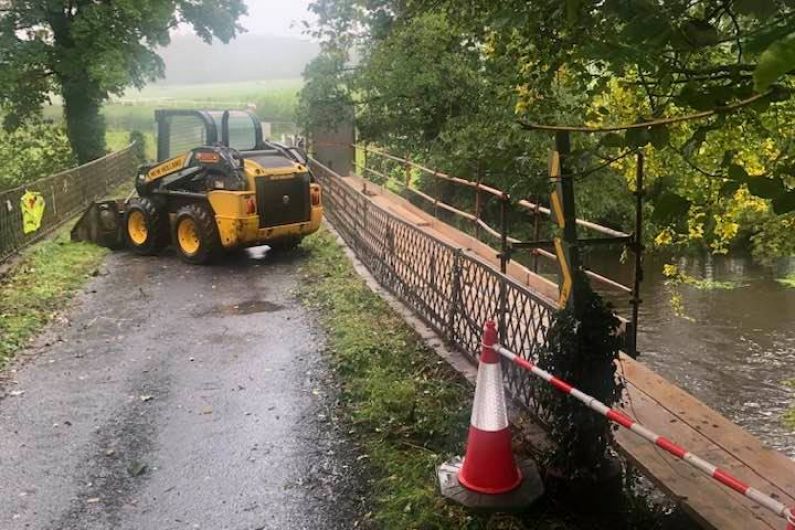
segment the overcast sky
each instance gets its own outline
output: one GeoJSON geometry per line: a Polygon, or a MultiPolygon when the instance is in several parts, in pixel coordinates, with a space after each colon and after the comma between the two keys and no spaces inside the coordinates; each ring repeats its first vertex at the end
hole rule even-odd
{"type": "Polygon", "coordinates": [[[306,10],[311,0],[245,0],[250,14],[241,20],[242,24],[250,33],[300,37],[307,38],[302,36],[303,25],[299,23],[303,20],[312,21],[311,14],[306,10]]]}

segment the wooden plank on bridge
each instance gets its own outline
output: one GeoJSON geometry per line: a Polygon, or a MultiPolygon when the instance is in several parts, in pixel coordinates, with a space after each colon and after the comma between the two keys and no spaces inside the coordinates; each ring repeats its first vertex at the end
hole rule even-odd
{"type": "MultiPolygon", "coordinates": [[[[762,444],[757,438],[637,361],[625,356],[619,362],[627,388],[624,411],[649,428],[683,446],[688,450],[732,473],[756,488],[788,505],[795,505],[795,462],[762,444]]],[[[620,451],[704,527],[719,530],[785,530],[786,524],[782,519],[630,432],[623,429],[617,432],[616,438],[620,451]]],[[[495,250],[472,237],[439,221],[399,196],[371,183],[367,183],[367,195],[372,201],[441,241],[475,255],[498,268],[495,250]]],[[[557,285],[512,261],[508,274],[546,299],[555,299],[557,285]]],[[[349,176],[342,180],[361,192],[364,182],[359,176],[349,176]]]]}
{"type": "MultiPolygon", "coordinates": [[[[639,362],[624,356],[619,363],[627,385],[627,395],[624,406],[624,411],[649,428],[675,441],[689,450],[788,505],[795,505],[795,462],[778,452],[766,447],[756,438],[683,390],[669,382],[639,362]]],[[[616,437],[622,452],[661,488],[679,502],[697,520],[705,527],[723,530],[785,529],[785,525],[782,519],[744,497],[712,480],[690,466],[625,430],[620,430],[616,437]]]]}

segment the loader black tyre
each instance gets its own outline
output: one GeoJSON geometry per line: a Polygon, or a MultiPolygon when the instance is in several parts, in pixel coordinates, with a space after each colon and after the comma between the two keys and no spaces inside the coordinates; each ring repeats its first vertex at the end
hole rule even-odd
{"type": "Polygon", "coordinates": [[[155,255],[168,245],[169,239],[169,221],[167,212],[154,200],[145,197],[131,199],[124,214],[123,225],[124,237],[128,248],[141,255],[155,255]]]}
{"type": "Polygon", "coordinates": [[[220,256],[223,250],[218,232],[215,216],[210,208],[204,204],[197,203],[184,206],[177,211],[173,229],[173,238],[177,251],[182,259],[191,264],[207,264],[220,256]]]}

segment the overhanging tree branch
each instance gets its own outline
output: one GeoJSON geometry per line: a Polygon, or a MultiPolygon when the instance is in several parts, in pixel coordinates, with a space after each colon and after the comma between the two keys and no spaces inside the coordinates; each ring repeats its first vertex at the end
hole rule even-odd
{"type": "Polygon", "coordinates": [[[773,91],[769,90],[755,95],[732,104],[714,108],[710,110],[682,116],[665,118],[632,124],[608,127],[556,126],[558,125],[539,124],[522,120],[518,122],[521,127],[527,130],[541,130],[562,132],[602,133],[623,131],[633,129],[638,129],[696,120],[706,118],[718,114],[733,112],[771,95],[773,91]]]}

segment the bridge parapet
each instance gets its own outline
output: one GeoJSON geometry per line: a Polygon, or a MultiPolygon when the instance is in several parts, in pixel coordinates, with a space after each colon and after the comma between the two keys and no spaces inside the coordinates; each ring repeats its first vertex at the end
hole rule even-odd
{"type": "MultiPolygon", "coordinates": [[[[500,272],[495,250],[425,212],[385,188],[355,176],[343,176],[313,159],[312,168],[324,188],[328,219],[377,280],[433,328],[442,337],[474,361],[479,354],[481,321],[503,318],[506,330],[501,339],[506,349],[531,362],[537,361],[536,353],[546,342],[546,328],[558,304],[554,297],[543,294],[545,279],[512,261],[505,275],[500,272]],[[501,306],[499,290],[503,289],[505,304],[501,306]]],[[[622,355],[618,362],[627,390],[621,409],[649,428],[682,442],[698,454],[707,455],[714,464],[730,471],[740,480],[757,485],[759,489],[787,506],[795,506],[795,462],[766,446],[762,442],[709,407],[633,359],[622,355]]],[[[617,450],[706,528],[721,530],[784,530],[787,523],[752,499],[741,497],[679,460],[625,430],[616,433],[617,450]]],[[[513,362],[505,370],[506,389],[541,425],[549,421],[538,404],[539,384],[513,362]]]]}

